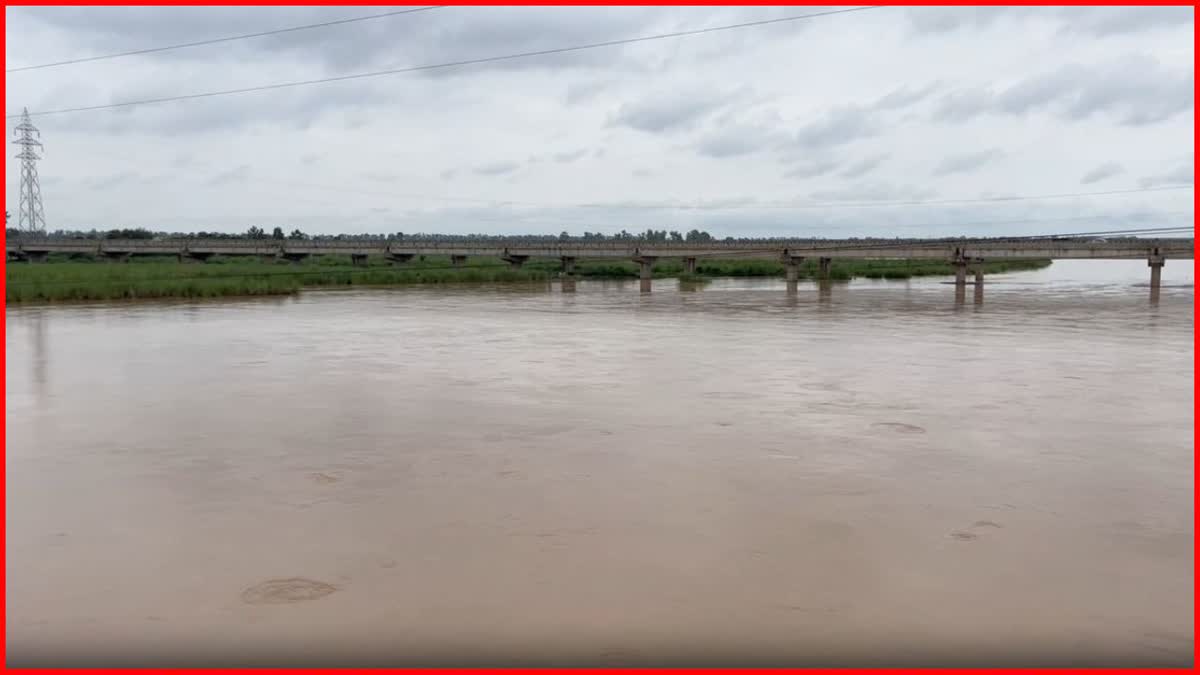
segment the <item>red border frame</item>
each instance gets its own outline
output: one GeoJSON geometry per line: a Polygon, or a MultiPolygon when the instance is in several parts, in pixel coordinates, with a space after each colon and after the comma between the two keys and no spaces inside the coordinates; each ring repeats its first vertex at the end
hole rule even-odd
{"type": "MultiPolygon", "coordinates": [[[[518,672],[523,669],[559,675],[591,675],[598,672],[624,672],[633,675],[682,675],[688,673],[719,673],[737,675],[768,671],[780,673],[814,673],[822,675],[841,675],[849,673],[916,672],[965,675],[969,674],[986,675],[1003,672],[1044,673],[1063,672],[1063,669],[906,669],[894,670],[874,668],[848,669],[742,669],[726,668],[704,669],[676,668],[666,669],[574,668],[524,669],[485,668],[425,669],[382,669],[378,672],[435,672],[446,675],[518,672]]],[[[4,7],[15,6],[161,6],[173,5],[194,6],[256,6],[271,5],[294,6],[309,5],[388,6],[396,4],[382,0],[334,0],[323,2],[319,0],[224,0],[213,2],[197,2],[185,0],[127,0],[120,2],[89,0],[35,0],[17,1],[5,0],[4,7]]],[[[471,2],[455,2],[450,4],[460,6],[640,6],[644,5],[707,6],[741,5],[746,6],[801,5],[830,6],[811,2],[722,2],[718,0],[673,0],[654,2],[575,0],[537,0],[515,3],[498,0],[478,0],[471,2]]],[[[5,632],[0,638],[0,652],[6,657],[0,668],[3,672],[23,672],[174,673],[181,669],[10,669],[7,665],[7,573],[0,584],[5,600],[5,632]]],[[[981,2],[974,5],[1058,6],[1063,5],[1086,6],[1111,5],[1196,6],[1196,2],[1176,0],[1147,3],[1102,0],[1091,2],[1072,0],[1056,3],[1038,2],[1034,0],[1014,0],[1010,2],[981,2]]],[[[1177,669],[1068,669],[1073,673],[1179,673],[1196,672],[1197,653],[1193,634],[1193,667],[1177,669]]],[[[330,669],[187,669],[195,674],[232,672],[253,673],[268,672],[306,674],[330,672],[330,669]]],[[[928,0],[911,3],[877,3],[895,6],[942,6],[963,4],[947,0],[928,0]]],[[[1196,368],[1194,356],[1195,337],[1193,334],[1193,421],[1196,412],[1195,384],[1196,368]]],[[[7,336],[7,310],[0,320],[7,336]]],[[[1193,468],[1193,517],[1195,513],[1195,472],[1193,468]]],[[[1198,436],[1193,423],[1193,454],[1198,436]]],[[[5,290],[6,275],[0,282],[0,290],[5,290]]],[[[6,25],[6,12],[0,19],[0,26],[6,25]]],[[[1193,607],[1193,632],[1195,621],[1195,601],[1193,607]]],[[[1195,153],[1195,136],[1193,132],[1193,157],[1195,153]]],[[[1193,259],[1193,275],[1198,267],[1193,259]]],[[[0,509],[8,508],[6,499],[0,509]]]]}

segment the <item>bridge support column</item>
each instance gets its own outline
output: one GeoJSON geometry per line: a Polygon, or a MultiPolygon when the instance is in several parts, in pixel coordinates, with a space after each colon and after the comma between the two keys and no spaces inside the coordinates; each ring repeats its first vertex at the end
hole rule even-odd
{"type": "Polygon", "coordinates": [[[832,258],[822,257],[819,260],[819,279],[824,280],[829,280],[831,276],[831,268],[832,258]]]}
{"type": "Polygon", "coordinates": [[[967,260],[959,259],[954,261],[955,269],[955,300],[956,304],[961,304],[965,302],[966,279],[967,271],[967,260]]]}
{"type": "Polygon", "coordinates": [[[401,265],[410,261],[414,257],[413,254],[389,254],[385,257],[394,265],[401,265]]]}
{"type": "Polygon", "coordinates": [[[118,262],[125,263],[129,262],[132,255],[131,253],[112,252],[102,251],[101,255],[107,262],[114,263],[118,262]]]}
{"type": "Polygon", "coordinates": [[[974,285],[973,298],[974,304],[979,305],[983,304],[984,292],[984,274],[981,266],[976,266],[974,269],[974,285]]]}
{"type": "Polygon", "coordinates": [[[798,291],[799,268],[805,258],[797,257],[785,256],[784,260],[787,288],[788,293],[794,293],[798,291]]]}
{"type": "Polygon", "coordinates": [[[653,268],[656,258],[650,257],[640,256],[633,259],[639,264],[640,291],[644,293],[649,293],[652,289],[652,276],[653,268]]]}
{"type": "Polygon", "coordinates": [[[516,269],[521,267],[525,263],[529,256],[519,255],[510,255],[506,253],[501,259],[508,263],[512,269],[516,269]]]}
{"type": "Polygon", "coordinates": [[[576,289],[576,271],[575,267],[576,259],[573,257],[561,257],[562,269],[562,292],[574,292],[576,289]]]}
{"type": "Polygon", "coordinates": [[[457,267],[461,267],[465,265],[467,261],[467,256],[463,255],[451,255],[450,258],[452,266],[457,267]]]}
{"type": "Polygon", "coordinates": [[[299,264],[310,255],[306,253],[294,253],[284,252],[280,255],[286,260],[293,264],[299,264]]]}
{"type": "Polygon", "coordinates": [[[818,280],[818,298],[819,304],[824,305],[830,304],[832,297],[832,282],[827,279],[823,280],[818,280]]]}
{"type": "Polygon", "coordinates": [[[45,263],[48,257],[48,252],[42,251],[40,252],[25,252],[25,258],[28,263],[45,263]]]}
{"type": "Polygon", "coordinates": [[[1159,297],[1161,288],[1161,277],[1162,269],[1165,263],[1165,258],[1156,251],[1148,258],[1148,265],[1151,271],[1150,282],[1150,292],[1152,301],[1157,301],[1159,297]]]}
{"type": "Polygon", "coordinates": [[[690,275],[695,275],[697,266],[697,259],[694,257],[688,257],[684,259],[684,268],[685,274],[690,275]]]}
{"type": "Polygon", "coordinates": [[[353,266],[365,267],[368,266],[368,256],[365,254],[351,254],[351,262],[353,266]]]}

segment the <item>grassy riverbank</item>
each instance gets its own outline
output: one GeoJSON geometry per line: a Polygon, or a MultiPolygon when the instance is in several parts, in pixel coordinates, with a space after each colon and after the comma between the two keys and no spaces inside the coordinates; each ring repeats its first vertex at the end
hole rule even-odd
{"type": "MultiPolygon", "coordinates": [[[[182,264],[173,260],[136,259],[128,264],[55,260],[40,264],[8,263],[6,267],[6,302],[13,303],[151,298],[192,298],[295,294],[300,288],[465,283],[546,282],[560,275],[559,261],[535,260],[513,269],[505,263],[488,259],[471,260],[463,267],[451,267],[449,259],[431,257],[395,267],[382,260],[372,260],[370,267],[351,267],[349,259],[328,256],[293,265],[240,259],[215,260],[202,264],[182,264]]],[[[954,273],[950,264],[921,261],[834,261],[831,277],[840,281],[856,277],[897,279],[954,273]]],[[[782,277],[784,265],[769,261],[733,260],[701,260],[692,279],[720,277],[782,277]]],[[[576,268],[580,278],[637,278],[639,268],[631,262],[580,261],[576,268]]],[[[985,273],[1038,269],[1049,265],[1050,261],[1010,261],[984,264],[985,273]]],[[[665,260],[655,266],[655,278],[685,277],[682,262],[665,260]]],[[[802,279],[816,276],[815,260],[801,266],[802,279]]]]}

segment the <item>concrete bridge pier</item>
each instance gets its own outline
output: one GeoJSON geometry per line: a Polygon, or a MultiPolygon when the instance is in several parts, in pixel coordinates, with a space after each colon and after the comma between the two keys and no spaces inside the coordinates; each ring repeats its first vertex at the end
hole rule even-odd
{"type": "Polygon", "coordinates": [[[299,264],[310,255],[306,253],[282,252],[281,257],[293,264],[299,264]]]}
{"type": "Polygon", "coordinates": [[[961,305],[965,303],[966,281],[968,266],[968,261],[960,256],[953,261],[955,269],[955,305],[961,305]]]}
{"type": "Polygon", "coordinates": [[[788,293],[796,293],[798,289],[799,269],[804,259],[803,257],[785,256],[784,260],[787,288],[788,293]]]}
{"type": "Polygon", "coordinates": [[[967,273],[967,262],[960,260],[955,262],[955,286],[965,288],[967,273]]]}
{"type": "Polygon", "coordinates": [[[368,266],[368,256],[365,254],[351,254],[351,263],[353,266],[364,267],[368,266]]]}
{"type": "Polygon", "coordinates": [[[45,263],[50,253],[42,251],[43,252],[25,252],[25,259],[27,263],[45,263]]]}
{"type": "Polygon", "coordinates": [[[402,265],[412,260],[414,254],[394,254],[390,253],[386,255],[386,259],[394,265],[402,265]]]}
{"type": "Polygon", "coordinates": [[[1152,255],[1148,261],[1148,265],[1151,271],[1150,288],[1156,290],[1161,289],[1161,275],[1162,269],[1165,263],[1165,258],[1160,255],[1152,255]]]}
{"type": "Polygon", "coordinates": [[[818,275],[820,280],[829,280],[831,277],[831,270],[832,258],[822,257],[819,260],[818,275]]]}
{"type": "Polygon", "coordinates": [[[633,259],[639,264],[640,292],[649,293],[652,289],[652,278],[653,266],[657,258],[653,257],[640,256],[633,259]]]}
{"type": "Polygon", "coordinates": [[[114,252],[102,251],[101,255],[107,262],[114,263],[118,262],[123,263],[128,263],[133,254],[126,252],[114,252]]]}
{"type": "Polygon", "coordinates": [[[973,300],[975,305],[980,305],[983,303],[984,293],[984,274],[981,267],[977,266],[974,270],[974,283],[973,300]]]}
{"type": "Polygon", "coordinates": [[[509,264],[511,268],[516,269],[521,267],[525,263],[529,256],[523,255],[512,255],[505,251],[501,258],[501,259],[509,264]]]}
{"type": "Polygon", "coordinates": [[[954,264],[954,304],[960,306],[966,304],[967,298],[967,260],[957,251],[955,251],[954,264]]]}
{"type": "Polygon", "coordinates": [[[561,257],[562,269],[562,292],[575,292],[576,288],[576,272],[575,267],[576,259],[573,257],[561,257]]]}
{"type": "Polygon", "coordinates": [[[465,265],[467,261],[467,255],[451,255],[450,257],[451,265],[454,267],[461,267],[465,265]]]}
{"type": "Polygon", "coordinates": [[[1148,260],[1148,265],[1151,271],[1150,282],[1150,288],[1151,300],[1156,302],[1159,298],[1161,287],[1161,277],[1162,269],[1165,263],[1165,257],[1160,254],[1157,249],[1151,255],[1148,260]]]}
{"type": "Polygon", "coordinates": [[[688,257],[683,259],[684,265],[684,270],[685,274],[690,275],[695,275],[697,266],[697,258],[693,257],[688,257]]]}

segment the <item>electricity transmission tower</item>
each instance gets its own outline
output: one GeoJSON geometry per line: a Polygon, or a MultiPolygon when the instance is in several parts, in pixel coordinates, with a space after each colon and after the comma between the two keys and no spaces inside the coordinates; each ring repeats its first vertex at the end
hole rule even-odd
{"type": "Polygon", "coordinates": [[[18,227],[21,232],[41,234],[45,232],[46,226],[37,167],[36,163],[40,158],[38,151],[43,148],[40,138],[40,132],[32,123],[27,109],[24,108],[20,123],[14,128],[14,134],[18,138],[12,142],[22,148],[15,157],[21,160],[21,176],[18,218],[18,227]]]}

